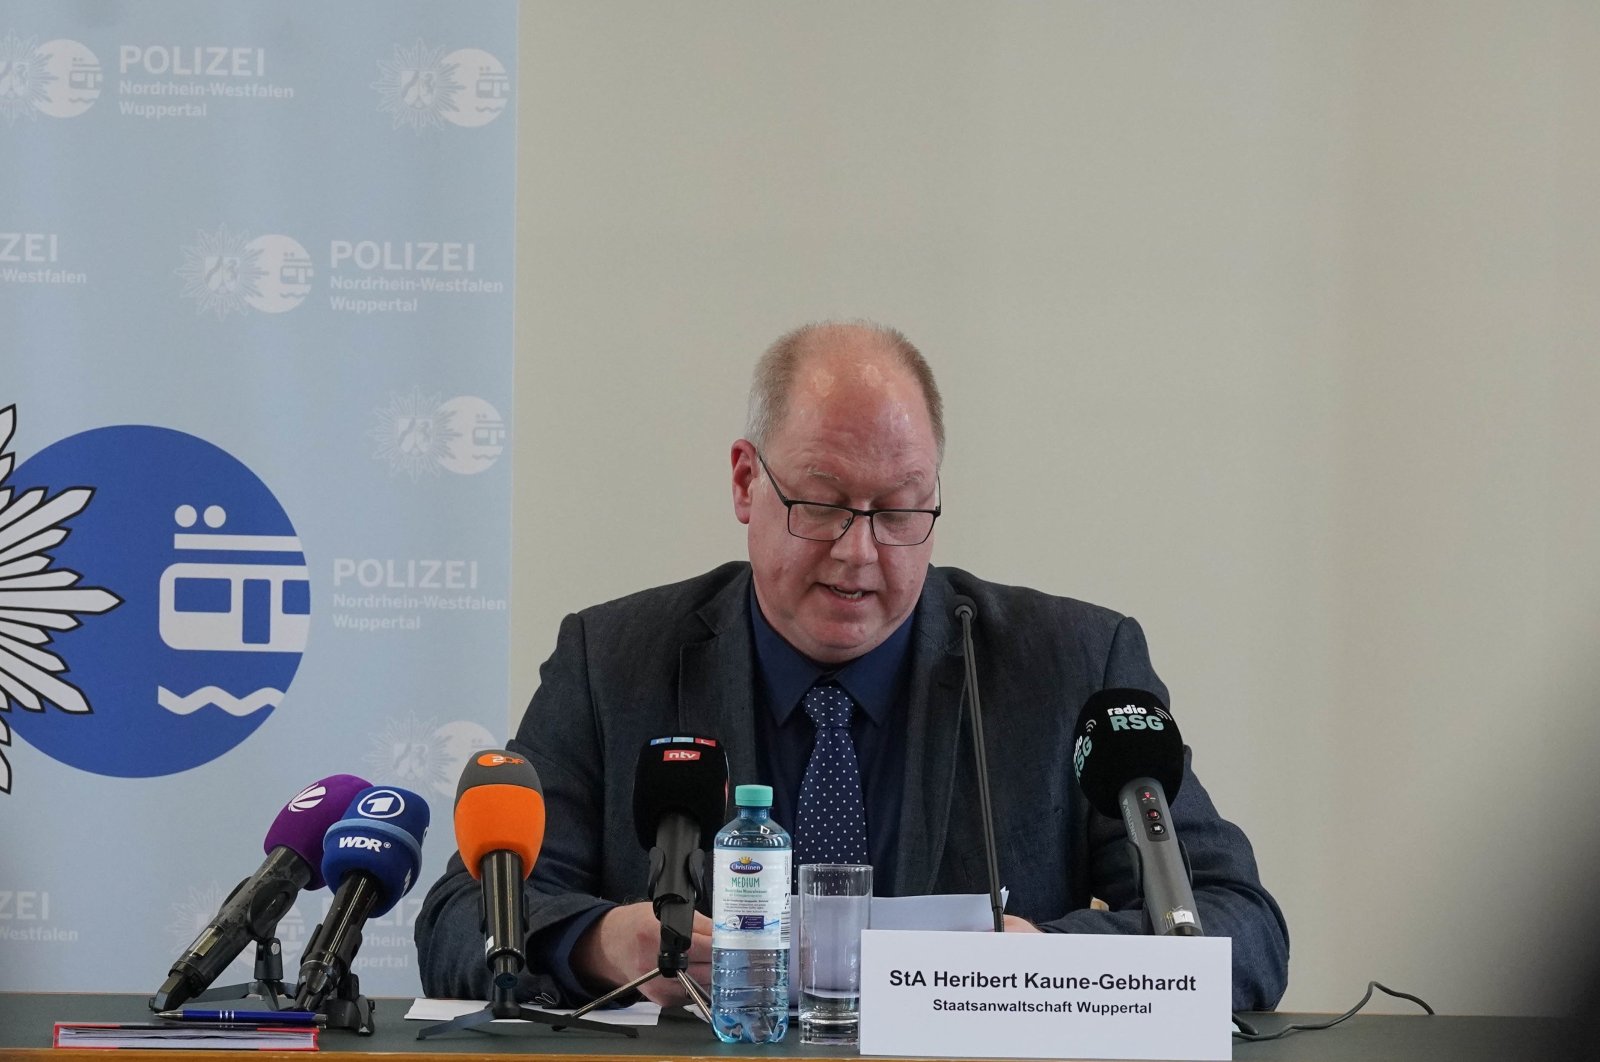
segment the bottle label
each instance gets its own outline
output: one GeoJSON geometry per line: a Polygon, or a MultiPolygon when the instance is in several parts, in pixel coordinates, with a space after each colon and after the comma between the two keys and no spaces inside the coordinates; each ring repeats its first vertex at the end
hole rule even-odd
{"type": "Polygon", "coordinates": [[[786,950],[789,945],[791,851],[786,849],[739,849],[718,847],[715,851],[713,910],[713,947],[723,949],[754,950],[786,950]]]}

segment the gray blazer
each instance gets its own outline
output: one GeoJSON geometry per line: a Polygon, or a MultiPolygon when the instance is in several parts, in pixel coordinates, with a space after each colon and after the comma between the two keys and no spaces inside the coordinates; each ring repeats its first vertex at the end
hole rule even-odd
{"type": "MultiPolygon", "coordinates": [[[[874,886],[881,895],[988,892],[970,729],[961,697],[964,671],[959,627],[950,614],[954,595],[966,594],[976,603],[975,639],[1001,882],[1011,890],[1008,910],[1055,932],[1140,933],[1144,923],[1121,823],[1090,811],[1072,776],[1070,754],[1077,711],[1092,692],[1107,687],[1138,687],[1168,697],[1150,662],[1142,630],[1134,619],[1082,602],[983,581],[959,569],[933,567],[916,608],[911,649],[909,722],[897,872],[874,886]],[[1091,896],[1107,902],[1110,912],[1088,910],[1091,896]]],[[[634,838],[631,790],[639,750],[649,738],[682,733],[715,737],[725,745],[733,784],[759,781],[754,743],[755,667],[748,605],[750,565],[737,561],[690,580],[635,594],[567,616],[511,747],[526,755],[540,774],[547,808],[547,836],[526,893],[532,954],[541,951],[569,920],[599,906],[646,898],[647,855],[634,838]]],[[[1222,819],[1186,763],[1183,785],[1172,807],[1174,829],[1191,856],[1196,898],[1208,936],[1232,936],[1235,1010],[1271,1009],[1282,996],[1287,979],[1288,933],[1279,907],[1260,883],[1249,842],[1237,827],[1222,819]]],[[[488,989],[477,886],[456,856],[426,899],[415,928],[423,986],[429,995],[484,999],[488,989]]],[[[528,976],[526,993],[552,995],[553,979],[528,976]]]]}

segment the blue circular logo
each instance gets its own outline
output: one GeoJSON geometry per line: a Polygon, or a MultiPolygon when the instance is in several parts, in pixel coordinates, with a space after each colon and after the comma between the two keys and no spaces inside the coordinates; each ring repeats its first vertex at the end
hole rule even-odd
{"type": "Polygon", "coordinates": [[[61,678],[76,688],[90,709],[86,715],[57,710],[10,712],[15,729],[33,746],[62,763],[98,774],[122,777],[148,777],[177,773],[213,760],[248,738],[282,700],[302,659],[310,624],[310,582],[303,552],[291,521],[266,486],[244,464],[214,445],[184,432],[149,426],[96,428],[54,443],[19,466],[7,484],[21,492],[37,487],[52,495],[73,487],[92,487],[94,495],[82,512],[65,522],[67,538],[49,551],[54,566],[80,574],[84,584],[102,587],[121,599],[120,606],[57,630],[51,648],[68,666],[61,678]]]}

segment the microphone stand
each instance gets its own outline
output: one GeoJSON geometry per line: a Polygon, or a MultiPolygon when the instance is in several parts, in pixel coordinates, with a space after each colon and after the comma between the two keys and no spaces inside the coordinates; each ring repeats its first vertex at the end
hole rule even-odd
{"type": "Polygon", "coordinates": [[[692,941],[694,904],[703,883],[706,852],[699,846],[701,832],[696,824],[683,814],[669,814],[659,823],[656,846],[651,849],[649,884],[653,907],[661,927],[657,967],[576,1010],[573,1016],[580,1017],[658,976],[675,979],[700,1009],[707,1020],[711,1019],[711,1007],[703,989],[689,975],[687,953],[692,941]],[[667,852],[688,852],[680,864],[670,865],[667,852]]]}
{"type": "Polygon", "coordinates": [[[983,733],[972,626],[975,609],[970,600],[958,597],[954,612],[962,625],[965,672],[965,687],[971,707],[970,720],[975,749],[980,810],[984,829],[983,834],[994,932],[1004,932],[1003,905],[1001,901],[995,837],[986,758],[986,747],[983,733]]]}
{"type": "Polygon", "coordinates": [[[488,1005],[481,1010],[428,1026],[419,1031],[417,1039],[426,1039],[452,1031],[478,1029],[488,1032],[486,1026],[499,1018],[548,1026],[554,1029],[575,1028],[636,1038],[638,1034],[635,1028],[581,1018],[589,1007],[570,1016],[551,1014],[514,999],[517,972],[513,970],[508,976],[496,972],[488,1005]]]}
{"type": "Polygon", "coordinates": [[[510,1019],[559,1029],[574,1028],[637,1038],[637,1029],[582,1018],[591,1006],[569,1016],[551,1014],[515,1000],[515,987],[526,960],[516,945],[505,945],[506,941],[521,941],[525,922],[521,905],[521,861],[507,852],[497,852],[483,861],[486,928],[494,928],[489,940],[502,944],[489,957],[492,974],[490,998],[484,1009],[422,1028],[417,1035],[419,1040],[459,1030],[481,1029],[498,1019],[510,1019]],[[504,904],[493,910],[487,909],[489,896],[501,896],[504,904]]]}
{"type": "Polygon", "coordinates": [[[333,996],[325,999],[317,1009],[326,1019],[326,1029],[347,1029],[363,1036],[371,1036],[375,1030],[374,1013],[375,1003],[360,993],[359,976],[349,972],[340,980],[333,996]]]}
{"type": "Polygon", "coordinates": [[[284,985],[281,946],[276,936],[256,941],[254,976],[253,982],[210,988],[192,997],[187,1003],[201,1003],[240,999],[260,999],[270,1010],[284,1010],[294,994],[284,985]]]}

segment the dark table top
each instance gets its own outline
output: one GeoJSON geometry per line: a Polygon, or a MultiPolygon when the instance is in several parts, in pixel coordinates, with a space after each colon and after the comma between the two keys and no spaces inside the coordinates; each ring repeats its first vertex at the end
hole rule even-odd
{"type": "MultiPolygon", "coordinates": [[[[378,1053],[388,1056],[384,1062],[405,1062],[447,1055],[486,1060],[508,1055],[556,1059],[581,1056],[594,1062],[635,1062],[639,1059],[712,1059],[756,1055],[772,1059],[858,1058],[854,1052],[800,1045],[795,1028],[783,1042],[769,1046],[721,1044],[702,1022],[670,1019],[632,1039],[574,1030],[557,1031],[541,1026],[495,1026],[493,1032],[459,1032],[421,1042],[415,1037],[425,1023],[404,1020],[410,999],[376,1000],[376,1034],[366,1038],[339,1029],[322,1033],[322,1052],[378,1053]]],[[[1598,1046],[1551,1019],[1523,1017],[1359,1015],[1330,1030],[1294,1033],[1281,1040],[1262,1043],[1234,1042],[1233,1057],[1238,1062],[1387,1062],[1533,1062],[1537,1060],[1600,1057],[1598,1046]]],[[[52,1033],[56,1021],[143,1021],[151,1018],[143,996],[106,994],[0,993],[0,1062],[104,1062],[105,1051],[51,1049],[52,1033]]],[[[236,1051],[141,1051],[139,1062],[219,1062],[240,1057],[236,1051]]],[[[1271,1032],[1293,1021],[1326,1020],[1322,1015],[1261,1014],[1248,1017],[1260,1032],[1271,1032]]],[[[305,1056],[282,1053],[251,1053],[284,1059],[305,1056]]],[[[1066,1058],[1070,1044],[1048,1050],[1066,1058]]]]}

